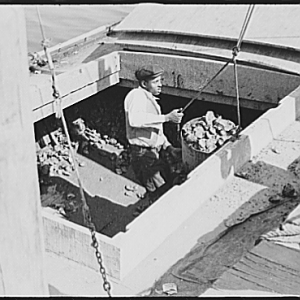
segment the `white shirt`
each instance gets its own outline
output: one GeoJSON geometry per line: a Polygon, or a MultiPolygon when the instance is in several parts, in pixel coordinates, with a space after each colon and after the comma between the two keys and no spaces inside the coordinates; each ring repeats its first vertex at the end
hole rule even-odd
{"type": "Polygon", "coordinates": [[[130,91],[127,95],[124,102],[127,138],[130,144],[149,147],[157,147],[162,146],[165,150],[170,144],[163,132],[163,124],[166,120],[166,116],[161,114],[161,109],[155,100],[159,99],[146,90],[140,87],[138,87],[130,91]]]}

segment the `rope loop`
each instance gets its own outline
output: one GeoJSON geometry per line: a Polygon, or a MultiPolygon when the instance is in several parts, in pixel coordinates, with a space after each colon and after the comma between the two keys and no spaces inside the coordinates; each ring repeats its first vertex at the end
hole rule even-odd
{"type": "Polygon", "coordinates": [[[59,99],[60,97],[60,95],[58,91],[56,91],[58,90],[54,91],[52,95],[55,99],[59,99]]]}
{"type": "Polygon", "coordinates": [[[44,39],[43,41],[42,39],[41,46],[44,48],[49,48],[50,46],[50,39],[44,39]]]}
{"type": "Polygon", "coordinates": [[[240,48],[236,46],[234,46],[232,50],[233,59],[237,57],[238,53],[240,52],[240,48]]]}

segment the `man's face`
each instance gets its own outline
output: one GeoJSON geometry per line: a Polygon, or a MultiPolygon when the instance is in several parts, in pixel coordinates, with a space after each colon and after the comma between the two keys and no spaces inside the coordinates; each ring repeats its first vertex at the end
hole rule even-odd
{"type": "Polygon", "coordinates": [[[151,80],[141,82],[146,89],[148,91],[154,95],[159,95],[161,93],[162,83],[162,78],[163,77],[159,76],[151,80]]]}

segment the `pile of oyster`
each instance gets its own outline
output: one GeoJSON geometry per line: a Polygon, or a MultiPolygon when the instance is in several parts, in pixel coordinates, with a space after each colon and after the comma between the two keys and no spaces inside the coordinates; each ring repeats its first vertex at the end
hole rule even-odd
{"type": "MultiPolygon", "coordinates": [[[[80,118],[72,122],[71,127],[71,131],[72,145],[75,151],[78,151],[88,155],[91,148],[96,148],[101,156],[106,153],[110,156],[111,160],[115,161],[115,170],[118,175],[126,172],[130,163],[129,153],[120,142],[114,138],[112,138],[107,135],[102,135],[94,129],[87,127],[83,119],[80,118]],[[118,154],[114,152],[110,154],[104,150],[106,145],[110,145],[122,152],[118,154]]],[[[47,136],[47,141],[45,146],[37,151],[37,162],[40,178],[49,175],[51,176],[58,175],[70,176],[72,171],[74,171],[74,166],[70,151],[69,151],[67,139],[61,128],[58,129],[47,136]]],[[[83,163],[78,162],[79,166],[83,166],[83,163]]]]}
{"type": "MultiPolygon", "coordinates": [[[[51,138],[55,141],[55,145],[53,147],[50,143],[43,148],[37,151],[37,163],[40,176],[41,175],[55,175],[53,174],[61,175],[70,176],[70,174],[74,169],[73,161],[68,148],[68,144],[66,138],[61,129],[59,129],[51,134],[51,138]]],[[[75,146],[74,142],[72,146],[75,146]]]]}
{"type": "Polygon", "coordinates": [[[78,142],[86,142],[90,145],[96,147],[94,148],[102,149],[104,145],[112,145],[116,147],[118,149],[124,149],[124,146],[120,143],[114,138],[111,138],[107,135],[103,135],[103,136],[94,129],[91,129],[86,126],[84,120],[81,118],[78,119],[72,122],[72,134],[73,140],[75,140],[78,142]]]}
{"type": "Polygon", "coordinates": [[[183,126],[182,131],[182,136],[186,143],[195,150],[197,150],[206,153],[210,153],[220,147],[229,139],[236,134],[238,127],[232,121],[223,119],[221,115],[216,117],[212,111],[208,111],[205,116],[200,117],[192,120],[188,122],[183,126]]]}

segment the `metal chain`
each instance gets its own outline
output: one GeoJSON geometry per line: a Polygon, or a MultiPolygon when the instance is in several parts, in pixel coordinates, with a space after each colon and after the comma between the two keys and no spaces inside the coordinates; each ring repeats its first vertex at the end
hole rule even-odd
{"type": "Polygon", "coordinates": [[[94,247],[97,260],[100,267],[100,271],[103,281],[103,289],[105,290],[109,297],[111,297],[111,285],[108,280],[105,268],[103,265],[103,261],[102,256],[98,248],[99,246],[96,236],[96,229],[94,224],[91,219],[90,210],[85,197],[83,187],[80,178],[79,172],[76,164],[76,160],[74,150],[72,146],[67,124],[61,105],[61,99],[60,94],[57,88],[55,70],[53,64],[51,55],[48,50],[49,45],[45,37],[45,36],[38,7],[36,7],[38,13],[40,25],[44,41],[42,43],[51,73],[52,77],[53,96],[58,104],[56,107],[56,117],[61,118],[63,126],[64,131],[66,135],[69,149],[72,159],[81,196],[82,204],[82,209],[84,224],[90,231],[91,233],[92,242],[91,246],[94,247]]]}
{"type": "Polygon", "coordinates": [[[103,265],[103,261],[102,256],[99,250],[98,249],[99,245],[96,237],[96,233],[95,226],[91,220],[90,211],[88,206],[85,208],[83,208],[83,212],[84,218],[86,221],[86,225],[89,229],[91,233],[92,243],[92,247],[94,247],[96,256],[99,266],[99,270],[102,276],[103,282],[103,289],[105,290],[109,297],[111,297],[111,285],[108,280],[107,277],[105,268],[103,265]]]}

